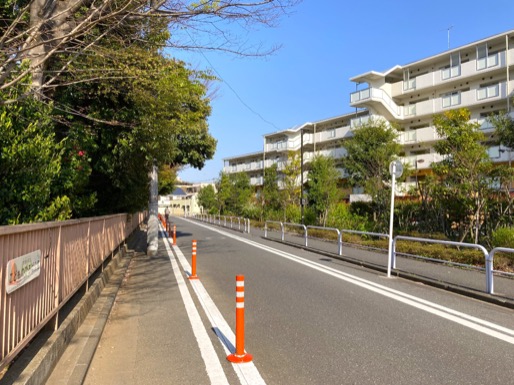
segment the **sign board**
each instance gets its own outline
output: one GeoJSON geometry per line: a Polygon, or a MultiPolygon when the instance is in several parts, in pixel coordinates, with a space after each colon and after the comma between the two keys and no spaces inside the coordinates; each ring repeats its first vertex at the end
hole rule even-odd
{"type": "Polygon", "coordinates": [[[41,249],[8,261],[6,272],[6,292],[9,294],[36,278],[40,275],[41,257],[41,249]]]}
{"type": "Polygon", "coordinates": [[[392,177],[394,174],[395,178],[400,178],[403,173],[403,164],[398,160],[394,160],[396,161],[392,161],[389,166],[389,171],[392,177]]]}

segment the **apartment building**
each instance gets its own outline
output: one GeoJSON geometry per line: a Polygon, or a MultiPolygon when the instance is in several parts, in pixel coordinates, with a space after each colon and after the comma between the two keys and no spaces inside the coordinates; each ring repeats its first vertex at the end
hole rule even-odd
{"type": "MultiPolygon", "coordinates": [[[[303,160],[305,165],[316,155],[330,156],[336,159],[344,157],[346,153],[341,141],[352,135],[351,129],[356,126],[370,114],[366,109],[344,115],[333,117],[322,121],[310,122],[285,130],[264,135],[263,151],[224,159],[224,173],[231,173],[245,172],[249,175],[251,184],[260,187],[263,183],[263,170],[277,163],[279,173],[283,170],[288,160],[289,152],[303,152],[303,160]]],[[[305,182],[308,176],[306,171],[304,177],[305,182]]]]}
{"type": "Polygon", "coordinates": [[[400,190],[406,191],[410,185],[427,173],[432,163],[441,160],[441,156],[435,152],[433,145],[439,138],[432,123],[433,116],[450,109],[465,108],[470,110],[472,120],[480,123],[481,130],[486,134],[486,144],[491,158],[494,162],[512,164],[514,149],[500,147],[493,135],[494,130],[486,118],[491,114],[506,110],[514,117],[512,110],[512,100],[514,93],[514,30],[458,47],[406,65],[398,65],[384,72],[371,71],[349,78],[358,87],[350,96],[350,107],[355,108],[354,112],[317,122],[311,122],[286,130],[264,135],[263,151],[224,159],[224,172],[230,173],[243,171],[249,174],[252,185],[258,186],[263,184],[263,168],[275,163],[279,164],[279,170],[283,169],[289,151],[303,150],[304,162],[309,162],[315,154],[329,155],[338,158],[345,156],[344,139],[352,135],[352,129],[371,118],[383,118],[398,125],[401,131],[398,139],[403,148],[403,163],[409,163],[415,172],[407,183],[399,186],[400,190]]]}

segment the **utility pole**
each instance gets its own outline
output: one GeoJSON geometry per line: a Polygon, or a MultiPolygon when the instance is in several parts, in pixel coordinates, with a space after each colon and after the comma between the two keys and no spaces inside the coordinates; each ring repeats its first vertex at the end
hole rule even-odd
{"type": "Polygon", "coordinates": [[[156,256],[158,249],[158,234],[159,230],[158,209],[158,169],[155,161],[154,160],[150,174],[150,192],[149,211],[149,215],[147,233],[147,256],[156,256]]]}

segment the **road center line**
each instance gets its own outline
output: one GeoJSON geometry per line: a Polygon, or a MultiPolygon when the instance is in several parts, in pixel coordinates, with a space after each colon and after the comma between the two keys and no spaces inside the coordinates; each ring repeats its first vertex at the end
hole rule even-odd
{"type": "Polygon", "coordinates": [[[181,295],[195,336],[203,359],[205,363],[207,373],[212,385],[230,385],[227,379],[213,345],[204,326],[200,316],[195,306],[179,267],[167,242],[164,241],[166,248],[179,289],[181,295]]]}
{"type": "Polygon", "coordinates": [[[223,235],[255,247],[269,252],[337,278],[384,296],[438,316],[509,343],[514,345],[514,330],[501,326],[455,310],[411,295],[361,278],[306,259],[241,237],[200,223],[190,221],[190,222],[219,233],[223,235]]]}

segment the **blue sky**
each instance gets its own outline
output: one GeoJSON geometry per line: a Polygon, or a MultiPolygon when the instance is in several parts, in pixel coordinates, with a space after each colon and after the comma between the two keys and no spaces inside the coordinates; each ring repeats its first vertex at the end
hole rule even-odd
{"type": "Polygon", "coordinates": [[[253,44],[281,45],[280,49],[266,58],[241,57],[219,52],[181,52],[176,55],[198,69],[210,69],[223,79],[215,85],[216,95],[211,104],[212,114],[209,119],[210,132],[218,141],[216,155],[200,170],[186,168],[178,174],[183,181],[202,182],[217,179],[223,167],[223,158],[262,151],[264,134],[286,129],[310,121],[325,119],[353,111],[349,106],[350,93],[355,91],[355,84],[349,78],[372,70],[384,71],[398,64],[403,65],[448,50],[448,31],[450,27],[450,49],[514,29],[514,0],[492,0],[480,2],[434,0],[425,2],[397,0],[383,1],[304,0],[274,28],[252,31],[243,38],[253,44]]]}

